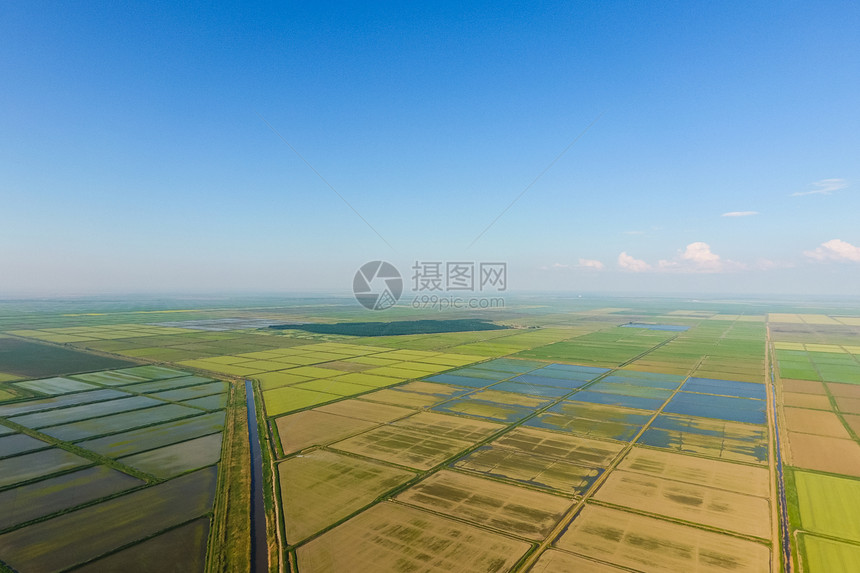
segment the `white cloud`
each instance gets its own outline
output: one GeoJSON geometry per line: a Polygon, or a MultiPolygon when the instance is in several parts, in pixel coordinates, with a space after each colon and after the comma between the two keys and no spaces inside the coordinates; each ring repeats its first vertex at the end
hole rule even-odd
{"type": "Polygon", "coordinates": [[[625,252],[621,252],[618,257],[618,264],[622,269],[634,272],[643,272],[651,269],[651,265],[642,260],[636,259],[625,252]]]}
{"type": "Polygon", "coordinates": [[[817,249],[810,251],[805,251],[805,255],[814,259],[823,261],[827,260],[860,262],[860,248],[840,239],[833,239],[823,243],[817,249]]]}
{"type": "Polygon", "coordinates": [[[727,212],[720,215],[723,217],[745,217],[752,216],[760,214],[755,211],[734,211],[732,212],[727,212]]]}
{"type": "Polygon", "coordinates": [[[722,263],[720,256],[712,252],[710,247],[707,243],[701,242],[695,242],[688,245],[685,250],[681,255],[681,259],[688,262],[697,267],[704,269],[720,270],[722,263]]]}
{"type": "Polygon", "coordinates": [[[578,262],[580,268],[584,268],[596,270],[602,270],[606,267],[601,261],[582,258],[580,258],[578,262]]]}
{"type": "Polygon", "coordinates": [[[845,188],[849,185],[846,180],[838,178],[832,178],[828,179],[823,179],[811,184],[814,189],[806,191],[793,193],[790,195],[795,197],[800,196],[814,195],[819,194],[824,195],[828,195],[835,191],[845,188]]]}

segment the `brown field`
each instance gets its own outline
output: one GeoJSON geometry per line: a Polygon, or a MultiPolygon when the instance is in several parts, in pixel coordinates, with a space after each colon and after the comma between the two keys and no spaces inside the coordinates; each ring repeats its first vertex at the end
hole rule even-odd
{"type": "Polygon", "coordinates": [[[322,571],[360,573],[377,573],[385,571],[457,572],[478,571],[489,573],[507,571],[530,549],[528,543],[490,532],[417,509],[386,501],[375,506],[297,549],[298,570],[303,571],[322,571]]]}
{"type": "Polygon", "coordinates": [[[569,436],[550,431],[524,427],[520,427],[500,437],[491,445],[515,449],[524,452],[594,466],[607,466],[625,445],[608,442],[599,441],[571,435],[569,436]]]}
{"type": "Polygon", "coordinates": [[[860,385],[851,384],[829,383],[827,384],[829,391],[835,396],[851,398],[860,398],[860,385]]]}
{"type": "Polygon", "coordinates": [[[824,395],[818,395],[795,392],[783,392],[783,402],[785,406],[816,409],[823,410],[831,410],[832,406],[828,397],[824,395]]]}
{"type": "Polygon", "coordinates": [[[835,400],[838,408],[840,412],[852,414],[860,414],[860,398],[836,397],[835,400]]]}
{"type": "Polygon", "coordinates": [[[846,422],[849,426],[855,433],[855,434],[860,435],[860,416],[856,415],[845,414],[843,416],[846,422]]]}
{"type": "Polygon", "coordinates": [[[764,545],[705,530],[599,506],[587,505],[555,544],[559,548],[647,573],[673,571],[694,571],[701,573],[732,571],[761,573],[770,570],[770,550],[764,545]]]}
{"type": "Polygon", "coordinates": [[[503,424],[431,412],[422,412],[393,423],[392,426],[410,429],[430,435],[474,442],[479,441],[504,428],[503,424]]]}
{"type": "Polygon", "coordinates": [[[797,467],[860,477],[860,445],[851,440],[789,432],[787,436],[787,445],[784,454],[789,464],[797,467]]]}
{"type": "Polygon", "coordinates": [[[850,436],[840,420],[835,413],[797,408],[793,408],[785,407],[783,411],[786,423],[787,430],[790,432],[799,432],[832,437],[849,439],[850,436]]]}
{"type": "Polygon", "coordinates": [[[404,391],[397,389],[384,389],[362,396],[364,400],[415,408],[419,408],[434,405],[444,400],[444,398],[421,393],[404,391]]]}
{"type": "Polygon", "coordinates": [[[782,384],[784,391],[789,392],[805,393],[809,394],[826,395],[826,391],[822,382],[812,381],[789,379],[783,379],[782,384]]]}
{"type": "Polygon", "coordinates": [[[634,447],[622,460],[618,466],[619,469],[721,489],[729,491],[767,498],[770,494],[769,472],[764,468],[697,457],[638,447],[634,447]]]}
{"type": "Polygon", "coordinates": [[[536,540],[540,540],[546,537],[565,511],[573,504],[572,500],[478,477],[450,471],[442,471],[432,475],[399,495],[396,500],[469,521],[479,525],[485,525],[513,534],[536,540]]]}
{"type": "Polygon", "coordinates": [[[490,389],[481,391],[471,395],[470,398],[477,400],[482,400],[497,403],[516,406],[523,406],[531,408],[537,408],[546,404],[551,401],[545,398],[539,398],[514,392],[499,391],[490,389]]]}
{"type": "Polygon", "coordinates": [[[624,573],[627,569],[622,569],[606,564],[593,561],[557,550],[553,549],[549,549],[543,553],[535,564],[528,572],[531,573],[624,573]]]}
{"type": "Polygon", "coordinates": [[[581,465],[550,457],[540,456],[514,449],[499,447],[482,447],[455,464],[457,468],[483,474],[495,476],[538,487],[554,489],[567,494],[581,495],[588,489],[601,473],[600,469],[581,465]]]}
{"type": "Polygon", "coordinates": [[[678,482],[662,478],[615,470],[610,475],[597,492],[594,499],[617,505],[722,529],[766,539],[770,539],[770,507],[767,499],[717,489],[694,484],[678,482]]]}
{"type": "Polygon", "coordinates": [[[292,458],[279,465],[282,504],[288,545],[293,545],[371,503],[379,496],[414,477],[412,472],[331,452],[318,450],[310,453],[292,458]]]}
{"type": "Polygon", "coordinates": [[[414,410],[389,405],[373,403],[355,399],[351,399],[324,405],[314,409],[316,411],[369,421],[380,423],[387,422],[412,414],[414,410]]]}
{"type": "Polygon", "coordinates": [[[309,410],[275,419],[277,428],[284,454],[287,455],[315,445],[325,445],[357,433],[368,430],[376,426],[375,422],[325,413],[317,410],[309,410]]]}
{"type": "Polygon", "coordinates": [[[420,470],[428,470],[461,451],[471,446],[471,442],[429,435],[406,429],[383,426],[333,444],[332,448],[420,470]]]}

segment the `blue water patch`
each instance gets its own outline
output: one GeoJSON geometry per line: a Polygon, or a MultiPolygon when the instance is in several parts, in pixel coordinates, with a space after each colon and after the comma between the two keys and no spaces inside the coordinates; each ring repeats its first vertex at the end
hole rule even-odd
{"type": "Polygon", "coordinates": [[[513,423],[526,417],[533,412],[534,408],[466,398],[455,399],[431,408],[432,411],[452,413],[507,423],[513,423]],[[481,411],[481,406],[487,407],[486,411],[481,411]]]}
{"type": "Polygon", "coordinates": [[[510,381],[506,381],[490,387],[489,389],[494,390],[504,391],[543,397],[560,397],[570,392],[572,389],[567,388],[526,383],[521,383],[510,381]]]}
{"type": "Polygon", "coordinates": [[[560,378],[552,378],[544,376],[539,376],[531,374],[525,374],[512,379],[512,381],[520,383],[541,385],[572,389],[580,387],[589,382],[586,380],[560,378]]]}
{"type": "Polygon", "coordinates": [[[760,400],[710,395],[701,395],[685,393],[677,393],[665,408],[664,412],[730,421],[758,424],[765,424],[767,420],[765,411],[766,401],[760,400]]]}
{"type": "Polygon", "coordinates": [[[691,392],[748,398],[752,398],[766,400],[766,387],[764,384],[715,379],[701,378],[690,378],[684,385],[682,390],[686,392],[691,392]]]}
{"type": "Polygon", "coordinates": [[[496,359],[487,362],[473,365],[469,368],[476,368],[480,369],[514,373],[523,373],[540,367],[546,363],[523,360],[509,359],[496,359]]]}
{"type": "Polygon", "coordinates": [[[640,323],[631,322],[619,326],[621,327],[636,328],[652,330],[679,332],[689,330],[690,326],[672,325],[658,324],[640,323]]]}
{"type": "Polygon", "coordinates": [[[565,364],[553,363],[540,370],[545,371],[559,370],[569,372],[579,372],[597,377],[599,375],[609,371],[611,369],[579,365],[565,364]]]}
{"type": "Polygon", "coordinates": [[[424,379],[424,381],[465,387],[478,388],[482,388],[494,383],[494,380],[453,375],[451,374],[441,374],[424,379]]]}
{"type": "Polygon", "coordinates": [[[646,398],[633,396],[614,394],[608,394],[599,392],[587,391],[581,391],[570,397],[569,400],[581,401],[585,402],[628,407],[646,410],[656,410],[664,403],[665,399],[646,398]]]}
{"type": "Polygon", "coordinates": [[[664,389],[665,390],[673,390],[677,388],[683,378],[679,377],[677,380],[669,379],[665,379],[665,376],[652,378],[648,377],[643,377],[627,376],[623,374],[614,374],[602,379],[598,384],[613,384],[630,385],[664,389]]]}

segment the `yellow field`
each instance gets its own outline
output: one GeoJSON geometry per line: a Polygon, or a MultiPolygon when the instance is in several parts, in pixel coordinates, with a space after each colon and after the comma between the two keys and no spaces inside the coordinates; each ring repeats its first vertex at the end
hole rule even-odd
{"type": "Polygon", "coordinates": [[[628,570],[597,562],[563,552],[558,550],[551,549],[546,551],[542,554],[529,573],[624,573],[628,570]]]}
{"type": "Polygon", "coordinates": [[[363,420],[330,414],[316,410],[308,410],[301,412],[281,417],[276,419],[276,426],[283,450],[285,455],[316,445],[324,445],[363,431],[369,430],[378,424],[363,420]]]}
{"type": "Polygon", "coordinates": [[[316,411],[380,423],[387,422],[413,414],[414,410],[384,404],[380,404],[354,399],[349,400],[344,400],[321,406],[315,409],[316,411]]]}
{"type": "Polygon", "coordinates": [[[615,469],[594,496],[595,500],[660,515],[766,539],[770,539],[770,507],[767,499],[718,489],[690,483],[684,483],[663,478],[622,471],[615,469]]]}
{"type": "Polygon", "coordinates": [[[787,432],[787,447],[783,449],[783,454],[789,464],[800,468],[817,470],[854,476],[860,476],[860,445],[852,440],[798,433],[787,432]]]}
{"type": "Polygon", "coordinates": [[[376,463],[321,450],[286,460],[278,465],[287,544],[294,544],[338,521],[369,504],[380,495],[411,479],[416,474],[376,463]]]}
{"type": "Polygon", "coordinates": [[[766,498],[770,496],[769,471],[764,468],[697,457],[638,447],[634,447],[618,465],[618,469],[641,473],[714,488],[766,498]]]}
{"type": "Polygon", "coordinates": [[[783,409],[787,430],[790,432],[799,432],[839,438],[850,439],[850,436],[837,416],[833,412],[829,412],[799,408],[787,407],[783,409]]]}
{"type": "Polygon", "coordinates": [[[726,571],[760,573],[770,570],[771,551],[764,545],[701,529],[594,505],[587,505],[561,537],[554,543],[558,548],[647,573],[664,573],[668,571],[707,573],[722,573],[726,571]]]}
{"type": "Polygon", "coordinates": [[[425,508],[429,510],[469,521],[479,525],[485,525],[514,534],[536,540],[544,539],[555,524],[573,503],[571,499],[560,497],[486,479],[450,471],[440,471],[397,496],[398,501],[425,508]]]}
{"type": "Polygon", "coordinates": [[[332,448],[420,470],[427,470],[435,466],[457,453],[469,447],[472,442],[430,435],[410,430],[383,426],[333,444],[332,448]]]}
{"type": "Polygon", "coordinates": [[[379,573],[384,571],[457,572],[479,571],[489,573],[508,571],[529,549],[530,544],[420,510],[388,502],[377,505],[296,550],[299,571],[322,571],[360,573],[379,573]]]}

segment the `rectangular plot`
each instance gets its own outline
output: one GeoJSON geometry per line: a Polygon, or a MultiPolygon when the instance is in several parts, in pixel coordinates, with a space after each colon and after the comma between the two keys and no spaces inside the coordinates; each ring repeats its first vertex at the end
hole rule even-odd
{"type": "Polygon", "coordinates": [[[413,392],[435,396],[441,398],[457,397],[472,391],[472,389],[466,388],[462,388],[449,385],[419,381],[415,381],[399,386],[397,389],[402,391],[413,392]]]}
{"type": "Polygon", "coordinates": [[[73,379],[109,386],[119,386],[131,383],[144,381],[148,379],[143,377],[118,371],[104,371],[102,372],[96,372],[71,376],[73,379]]]}
{"type": "Polygon", "coordinates": [[[501,391],[494,387],[490,387],[489,389],[477,391],[469,395],[466,399],[471,399],[515,406],[521,406],[533,409],[539,409],[552,403],[553,399],[518,393],[501,391]]]}
{"type": "Polygon", "coordinates": [[[391,405],[368,402],[361,400],[354,399],[350,400],[344,400],[315,408],[314,411],[316,411],[380,423],[387,422],[413,414],[414,410],[391,405]]]}
{"type": "Polygon", "coordinates": [[[836,414],[832,412],[820,411],[800,408],[784,407],[783,412],[787,430],[793,432],[799,432],[840,438],[851,439],[851,437],[836,414]]]}
{"type": "Polygon", "coordinates": [[[623,444],[618,444],[588,439],[582,437],[564,435],[535,428],[521,427],[513,430],[494,441],[492,444],[533,454],[552,457],[586,465],[607,466],[623,448],[623,444]]]}
{"type": "Polygon", "coordinates": [[[671,413],[755,424],[767,424],[767,419],[765,410],[767,401],[719,396],[690,394],[679,391],[664,408],[664,412],[671,413]]]}
{"type": "Polygon", "coordinates": [[[670,571],[695,571],[701,573],[722,572],[726,570],[749,572],[769,571],[771,555],[767,546],[721,534],[595,505],[587,505],[555,544],[559,548],[647,573],[670,571]]]}
{"type": "Polygon", "coordinates": [[[0,536],[0,552],[4,562],[21,571],[59,571],[87,561],[107,552],[204,514],[211,510],[214,498],[217,471],[213,467],[107,501],[28,526],[0,536]]]}
{"type": "Polygon", "coordinates": [[[570,390],[581,387],[589,381],[573,378],[559,378],[547,376],[539,376],[531,374],[526,374],[515,377],[510,381],[514,382],[544,386],[550,386],[570,390]]]}
{"type": "Polygon", "coordinates": [[[629,441],[640,431],[641,427],[609,421],[598,421],[568,416],[551,412],[545,412],[526,422],[525,426],[533,427],[562,432],[567,432],[587,437],[602,438],[624,441],[629,441]]]}
{"type": "Polygon", "coordinates": [[[385,465],[323,450],[318,450],[290,459],[278,465],[287,542],[292,545],[301,541],[371,503],[381,495],[413,478],[416,474],[410,471],[393,468],[385,465]]]}
{"type": "Polygon", "coordinates": [[[490,387],[490,389],[497,391],[510,392],[535,396],[554,398],[558,398],[570,393],[571,389],[557,387],[540,385],[527,383],[522,383],[510,381],[505,381],[490,387]]]}
{"type": "Polygon", "coordinates": [[[860,542],[860,521],[856,520],[860,509],[860,481],[842,477],[818,474],[801,471],[794,471],[794,479],[796,487],[800,517],[803,529],[813,532],[853,541],[860,542]]]}
{"type": "Polygon", "coordinates": [[[422,393],[402,391],[398,389],[383,389],[372,393],[361,396],[362,400],[378,402],[400,406],[414,408],[419,408],[435,405],[446,398],[433,395],[422,393]]]}
{"type": "Polygon", "coordinates": [[[525,418],[533,412],[533,408],[478,400],[468,397],[452,400],[433,407],[432,410],[440,412],[446,412],[510,423],[525,418]]]}
{"type": "Polygon", "coordinates": [[[701,418],[689,418],[660,414],[640,438],[639,443],[656,447],[726,459],[761,463],[768,460],[767,432],[766,428],[748,425],[701,418]]]}
{"type": "Polygon", "coordinates": [[[376,505],[298,549],[296,553],[299,571],[420,571],[424,572],[479,571],[490,573],[509,571],[530,548],[530,544],[410,507],[386,502],[376,505]]]}
{"type": "Polygon", "coordinates": [[[845,543],[812,535],[801,533],[799,536],[803,553],[804,571],[811,573],[828,573],[836,571],[855,571],[860,570],[860,546],[853,544],[845,543]]]}
{"type": "Polygon", "coordinates": [[[42,429],[43,433],[65,441],[75,441],[100,435],[114,433],[198,414],[197,410],[180,405],[166,404],[161,406],[80,421],[42,429]]]}
{"type": "Polygon", "coordinates": [[[184,376],[182,377],[172,378],[150,382],[128,385],[121,388],[123,390],[138,393],[148,393],[204,384],[214,382],[211,378],[207,378],[199,376],[184,376]]]}
{"type": "Polygon", "coordinates": [[[12,421],[29,428],[39,428],[73,422],[90,418],[162,405],[165,403],[152,398],[140,396],[134,396],[115,400],[71,407],[58,410],[23,415],[12,418],[12,421]]]}
{"type": "Polygon", "coordinates": [[[223,393],[221,394],[213,395],[195,399],[182,401],[182,405],[206,409],[207,410],[216,410],[225,408],[228,401],[228,393],[223,393]]]}
{"type": "Polygon", "coordinates": [[[375,388],[358,384],[347,382],[343,382],[336,378],[331,379],[315,380],[307,382],[303,382],[296,384],[290,387],[317,391],[344,396],[349,396],[369,392],[375,388]]]}
{"type": "Polygon", "coordinates": [[[596,384],[589,387],[588,391],[591,391],[628,396],[659,399],[663,401],[671,395],[673,391],[660,388],[655,388],[644,386],[639,386],[614,382],[607,382],[601,381],[596,384]]]}
{"type": "Polygon", "coordinates": [[[493,445],[482,446],[467,456],[455,462],[454,467],[486,475],[502,478],[537,487],[553,489],[571,495],[582,495],[590,487],[603,471],[601,468],[585,466],[562,459],[537,455],[516,449],[493,445]]]}
{"type": "Polygon", "coordinates": [[[81,404],[110,400],[121,397],[128,397],[128,394],[115,390],[106,389],[67,395],[51,398],[33,400],[0,406],[0,416],[8,417],[33,412],[35,412],[81,404]]]}
{"type": "Polygon", "coordinates": [[[0,506],[3,510],[0,514],[0,529],[5,529],[116,493],[144,485],[143,481],[103,466],[97,466],[0,492],[0,506]]]}
{"type": "Polygon", "coordinates": [[[565,511],[573,502],[569,499],[472,476],[443,470],[418,483],[397,496],[396,500],[482,525],[487,525],[517,535],[540,541],[546,536],[565,511]]]}
{"type": "Polygon", "coordinates": [[[411,430],[383,426],[336,443],[330,446],[336,449],[421,470],[428,470],[469,447],[471,443],[467,441],[429,435],[411,430]]]}
{"type": "Polygon", "coordinates": [[[78,446],[106,456],[115,458],[167,445],[208,434],[219,432],[224,428],[225,412],[216,412],[175,421],[81,442],[78,446]]]}
{"type": "Polygon", "coordinates": [[[124,464],[160,478],[166,479],[178,475],[187,471],[215,464],[220,460],[221,454],[222,433],[217,433],[197,438],[122,458],[119,460],[124,464]]]}
{"type": "Polygon", "coordinates": [[[788,463],[797,467],[860,477],[860,445],[852,440],[806,434],[801,433],[787,432],[787,447],[783,449],[783,454],[787,459],[788,463]]]}
{"type": "Polygon", "coordinates": [[[521,373],[527,372],[546,365],[545,362],[504,358],[501,358],[473,365],[474,368],[504,372],[521,373]]]}
{"type": "Polygon", "coordinates": [[[125,360],[103,356],[51,345],[47,345],[15,338],[5,337],[0,339],[0,372],[16,375],[27,378],[41,378],[123,367],[134,363],[125,360]]]}
{"type": "Polygon", "coordinates": [[[578,392],[570,397],[569,400],[573,400],[599,404],[611,405],[646,410],[655,410],[661,407],[665,400],[657,398],[646,398],[615,394],[609,394],[585,390],[578,392]]]}
{"type": "Polygon", "coordinates": [[[101,573],[107,571],[133,571],[143,564],[161,571],[166,571],[172,568],[177,571],[205,571],[206,554],[210,523],[209,518],[204,517],[156,536],[90,563],[79,569],[74,569],[78,573],[101,573]]]}
{"type": "Polygon", "coordinates": [[[580,557],[564,552],[552,549],[548,549],[541,554],[534,567],[530,571],[530,573],[568,573],[572,572],[581,573],[624,573],[629,570],[619,568],[580,557]]]}
{"type": "Polygon", "coordinates": [[[502,424],[428,412],[422,412],[392,423],[391,426],[406,428],[430,435],[451,438],[473,442],[483,439],[503,428],[502,424]]]}
{"type": "Polygon", "coordinates": [[[651,513],[731,531],[770,540],[770,507],[767,499],[708,487],[698,484],[685,483],[655,476],[638,474],[616,469],[601,486],[594,499],[651,513]]]}
{"type": "Polygon", "coordinates": [[[145,378],[149,380],[155,380],[169,378],[174,378],[188,375],[189,373],[184,371],[162,366],[146,365],[148,366],[140,366],[118,370],[117,372],[125,373],[145,378]]]}
{"type": "Polygon", "coordinates": [[[842,412],[852,414],[860,414],[860,398],[853,398],[838,396],[835,399],[837,407],[841,413],[842,412]]]}
{"type": "Polygon", "coordinates": [[[793,392],[782,392],[783,405],[788,406],[824,410],[831,410],[832,406],[828,397],[823,395],[818,395],[793,392]]]}
{"type": "Polygon", "coordinates": [[[51,444],[23,434],[13,434],[0,437],[0,458],[51,447],[51,444]]]}
{"type": "Polygon", "coordinates": [[[0,460],[0,487],[6,486],[22,482],[53,473],[65,470],[92,464],[91,461],[61,449],[56,448],[38,451],[0,460]]]}
{"type": "Polygon", "coordinates": [[[402,382],[406,378],[395,378],[364,373],[365,372],[353,372],[337,377],[335,380],[377,388],[387,387],[402,382]]]}
{"type": "Polygon", "coordinates": [[[53,395],[66,394],[70,393],[96,389],[98,386],[69,378],[55,377],[52,378],[13,383],[15,387],[23,388],[44,394],[53,395]]]}
{"type": "Polygon", "coordinates": [[[683,377],[647,372],[629,371],[617,372],[602,379],[598,384],[612,384],[631,385],[658,388],[665,390],[674,390],[678,388],[683,377]]]}
{"type": "Polygon", "coordinates": [[[282,372],[274,372],[266,373],[255,376],[256,379],[260,381],[260,386],[264,391],[285,386],[293,385],[299,382],[304,382],[314,379],[309,377],[292,374],[288,372],[280,371],[282,372]]]}
{"type": "Polygon", "coordinates": [[[440,374],[425,379],[426,381],[431,382],[458,386],[462,387],[481,388],[488,386],[494,383],[495,381],[491,379],[463,376],[448,374],[440,374]]]}
{"type": "Polygon", "coordinates": [[[770,497],[769,472],[765,468],[739,464],[638,447],[634,447],[620,462],[617,469],[671,479],[688,483],[701,485],[764,498],[770,497]]]}
{"type": "Polygon", "coordinates": [[[370,429],[377,426],[376,422],[346,417],[315,410],[309,410],[277,418],[276,422],[278,434],[284,454],[287,455],[312,446],[322,446],[370,429]]]}
{"type": "Polygon", "coordinates": [[[267,416],[274,416],[285,413],[332,401],[341,398],[339,395],[295,388],[289,386],[263,392],[267,416]]]}
{"type": "Polygon", "coordinates": [[[228,385],[226,382],[217,381],[202,385],[186,387],[182,388],[155,393],[150,396],[165,400],[178,401],[206,396],[214,394],[226,392],[228,385]]]}

